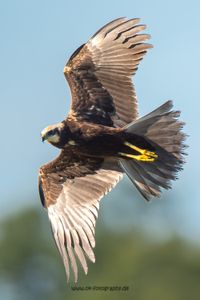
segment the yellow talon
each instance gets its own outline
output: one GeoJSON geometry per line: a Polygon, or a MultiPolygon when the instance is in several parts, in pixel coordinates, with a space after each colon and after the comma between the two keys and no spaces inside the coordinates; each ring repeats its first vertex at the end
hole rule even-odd
{"type": "Polygon", "coordinates": [[[122,156],[123,156],[134,159],[140,161],[152,162],[155,161],[155,158],[147,155],[141,154],[143,155],[133,155],[120,152],[118,154],[122,156]]]}
{"type": "Polygon", "coordinates": [[[120,155],[131,158],[141,161],[153,162],[158,156],[155,152],[149,151],[145,149],[142,149],[127,142],[124,143],[124,144],[129,147],[142,154],[140,155],[135,155],[123,153],[119,153],[120,155]]]}

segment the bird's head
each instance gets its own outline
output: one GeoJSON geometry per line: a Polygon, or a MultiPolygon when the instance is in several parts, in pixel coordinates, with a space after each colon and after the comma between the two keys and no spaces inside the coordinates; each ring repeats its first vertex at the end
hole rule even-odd
{"type": "Polygon", "coordinates": [[[46,141],[50,143],[55,145],[60,143],[61,138],[61,134],[63,130],[64,126],[64,124],[62,123],[56,123],[58,124],[48,126],[44,129],[43,129],[41,133],[41,137],[43,142],[46,141]]]}

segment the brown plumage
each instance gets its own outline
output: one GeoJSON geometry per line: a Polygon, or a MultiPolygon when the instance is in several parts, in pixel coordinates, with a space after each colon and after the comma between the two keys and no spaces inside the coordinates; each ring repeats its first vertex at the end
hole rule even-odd
{"type": "Polygon", "coordinates": [[[78,277],[77,259],[79,260],[86,274],[88,269],[86,258],[94,262],[95,258],[93,251],[95,244],[94,234],[100,199],[115,186],[125,172],[140,192],[147,200],[154,196],[160,196],[160,188],[170,188],[170,181],[175,179],[177,172],[181,169],[183,162],[184,135],[181,131],[183,123],[177,120],[179,113],[171,111],[172,105],[170,100],[154,111],[142,118],[138,119],[137,101],[134,87],[130,77],[135,74],[139,63],[151,45],[143,42],[149,39],[149,35],[140,33],[146,26],[138,24],[140,19],[131,19],[119,18],[102,27],[88,42],[77,49],[69,60],[64,69],[64,74],[70,86],[72,98],[71,109],[66,119],[60,123],[45,128],[41,133],[42,139],[61,149],[60,155],[53,161],[41,167],[39,177],[39,189],[41,200],[48,213],[55,241],[63,261],[68,279],[72,268],[74,276],[76,282],[78,277]]]}

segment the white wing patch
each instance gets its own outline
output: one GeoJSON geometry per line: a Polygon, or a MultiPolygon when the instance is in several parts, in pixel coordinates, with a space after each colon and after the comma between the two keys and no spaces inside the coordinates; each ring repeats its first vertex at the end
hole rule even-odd
{"type": "Polygon", "coordinates": [[[95,262],[95,258],[93,250],[95,246],[95,226],[98,215],[99,203],[100,199],[113,188],[122,177],[122,173],[111,170],[100,169],[94,174],[87,175],[84,177],[78,177],[72,180],[68,180],[63,185],[62,191],[57,199],[56,204],[50,205],[48,208],[48,214],[51,224],[54,237],[65,267],[67,277],[68,281],[70,277],[70,269],[72,269],[74,274],[74,281],[77,282],[78,278],[78,274],[77,257],[86,275],[88,270],[86,256],[90,261],[95,262]]]}
{"type": "Polygon", "coordinates": [[[95,34],[88,42],[86,46],[92,54],[92,60],[95,66],[95,73],[100,81],[112,97],[115,105],[117,116],[112,117],[116,126],[123,126],[132,121],[138,117],[137,104],[137,99],[134,87],[132,83],[131,76],[135,74],[139,64],[145,54],[149,48],[153,46],[144,42],[150,38],[150,34],[140,34],[146,27],[145,25],[137,23],[141,20],[137,18],[128,20],[124,18],[120,18],[106,25],[95,34]]]}

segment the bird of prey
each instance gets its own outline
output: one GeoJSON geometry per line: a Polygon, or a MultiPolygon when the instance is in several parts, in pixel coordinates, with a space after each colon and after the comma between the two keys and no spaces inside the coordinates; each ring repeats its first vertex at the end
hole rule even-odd
{"type": "Polygon", "coordinates": [[[168,189],[172,180],[176,179],[177,173],[182,167],[184,160],[184,135],[182,131],[183,123],[178,120],[180,111],[172,111],[172,101],[168,101],[144,117],[139,118],[138,113],[136,92],[131,77],[136,71],[140,62],[147,51],[152,45],[145,42],[150,36],[141,32],[146,28],[138,18],[131,19],[119,18],[107,24],[99,30],[89,39],[87,43],[79,47],[70,58],[64,68],[64,74],[71,90],[71,108],[69,114],[62,122],[47,127],[41,133],[42,140],[47,141],[54,146],[61,149],[60,155],[54,160],[42,166],[39,171],[39,190],[42,203],[47,210],[54,238],[64,264],[68,281],[72,272],[77,283],[78,275],[77,260],[86,274],[88,270],[87,260],[95,261],[93,249],[95,245],[95,224],[98,214],[100,199],[114,187],[122,177],[125,172],[143,197],[148,200],[152,197],[160,197],[161,188],[168,189]]]}

